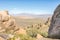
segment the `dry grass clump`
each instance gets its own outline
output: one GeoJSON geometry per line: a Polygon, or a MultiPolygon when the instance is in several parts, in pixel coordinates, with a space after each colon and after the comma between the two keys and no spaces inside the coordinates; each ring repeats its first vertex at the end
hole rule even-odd
{"type": "Polygon", "coordinates": [[[28,35],[20,34],[18,35],[17,33],[13,38],[7,39],[10,40],[35,40],[35,38],[33,38],[28,35]]]}

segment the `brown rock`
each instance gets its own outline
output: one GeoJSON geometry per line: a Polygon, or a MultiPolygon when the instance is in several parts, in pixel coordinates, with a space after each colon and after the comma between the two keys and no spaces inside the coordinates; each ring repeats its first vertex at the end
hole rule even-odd
{"type": "Polygon", "coordinates": [[[6,40],[4,38],[0,37],[0,40],[6,40]]]}
{"type": "Polygon", "coordinates": [[[43,38],[44,37],[39,34],[37,34],[37,39],[43,38]]]}
{"type": "Polygon", "coordinates": [[[14,33],[17,29],[19,29],[16,24],[15,21],[15,19],[7,13],[9,12],[7,11],[0,11],[0,28],[1,32],[3,32],[2,29],[5,29],[5,31],[9,31],[13,30],[14,33]]]}
{"type": "Polygon", "coordinates": [[[44,37],[39,34],[37,34],[36,40],[39,40],[44,39],[42,38],[44,37]]]}
{"type": "Polygon", "coordinates": [[[8,15],[8,11],[6,10],[2,11],[0,11],[0,14],[4,15],[2,14],[7,15],[8,15]]]}
{"type": "Polygon", "coordinates": [[[26,36],[26,30],[25,30],[22,28],[19,29],[19,30],[14,33],[19,34],[25,34],[26,36]]]}

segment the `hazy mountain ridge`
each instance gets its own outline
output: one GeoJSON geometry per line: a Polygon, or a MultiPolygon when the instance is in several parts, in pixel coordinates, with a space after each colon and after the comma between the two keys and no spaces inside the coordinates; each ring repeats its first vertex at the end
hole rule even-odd
{"type": "Polygon", "coordinates": [[[52,16],[52,14],[40,14],[38,15],[34,14],[22,13],[20,14],[15,14],[14,16],[22,18],[31,18],[29,19],[34,18],[47,18],[52,16]]]}
{"type": "Polygon", "coordinates": [[[31,13],[33,14],[27,13],[20,13],[18,14],[14,14],[15,16],[19,15],[17,16],[52,16],[52,14],[35,14],[31,13]]]}

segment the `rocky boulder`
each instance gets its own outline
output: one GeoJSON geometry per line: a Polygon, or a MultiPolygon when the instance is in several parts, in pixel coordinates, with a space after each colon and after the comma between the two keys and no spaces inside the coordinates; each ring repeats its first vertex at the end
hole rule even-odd
{"type": "Polygon", "coordinates": [[[26,35],[27,33],[25,32],[27,31],[22,28],[18,28],[20,29],[14,33],[18,34],[22,34],[26,35]]]}
{"type": "Polygon", "coordinates": [[[0,37],[0,40],[6,40],[4,38],[0,37]]]}
{"type": "Polygon", "coordinates": [[[6,40],[7,38],[8,36],[9,37],[8,33],[12,34],[20,29],[19,28],[16,24],[15,21],[15,20],[12,16],[8,14],[8,11],[0,11],[0,36],[1,37],[3,38],[3,36],[6,40]],[[6,33],[2,35],[1,33],[6,33]],[[7,37],[6,36],[6,34],[7,34],[7,37]]]}
{"type": "MultiPolygon", "coordinates": [[[[18,27],[16,26],[15,19],[11,16],[8,14],[8,11],[0,11],[0,30],[4,29],[4,31],[10,31],[10,30],[14,30],[14,31],[18,29],[18,27]],[[17,28],[16,28],[17,27],[17,28]]],[[[0,32],[3,32],[3,31],[0,31],[0,32]]]]}
{"type": "Polygon", "coordinates": [[[39,34],[38,33],[36,38],[39,39],[44,37],[39,34]]]}
{"type": "MultiPolygon", "coordinates": [[[[0,11],[0,36],[1,38],[0,39],[4,38],[2,39],[6,40],[12,37],[13,39],[15,33],[16,34],[25,34],[26,36],[26,30],[24,30],[24,29],[19,27],[16,23],[15,18],[14,20],[13,16],[9,15],[8,12],[9,11],[0,11]],[[12,34],[13,34],[13,35],[12,36],[12,34]]],[[[19,40],[19,38],[15,39],[18,40],[19,40]]]]}
{"type": "Polygon", "coordinates": [[[57,8],[56,8],[52,17],[51,23],[49,29],[48,33],[48,37],[53,38],[59,38],[60,40],[60,6],[59,4],[57,8]]]}

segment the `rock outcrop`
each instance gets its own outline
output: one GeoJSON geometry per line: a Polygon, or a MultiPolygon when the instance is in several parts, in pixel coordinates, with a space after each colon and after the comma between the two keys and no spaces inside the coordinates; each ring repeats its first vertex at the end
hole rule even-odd
{"type": "MultiPolygon", "coordinates": [[[[13,30],[17,30],[19,28],[16,26],[15,19],[8,14],[8,11],[0,11],[0,30],[4,29],[4,31],[13,30]],[[15,29],[15,27],[16,27],[16,28],[15,29]]],[[[4,32],[2,31],[0,31],[0,32],[4,32]]]]}
{"type": "Polygon", "coordinates": [[[14,33],[18,34],[22,34],[26,35],[26,30],[22,29],[24,28],[19,28],[19,30],[14,33]]]}
{"type": "Polygon", "coordinates": [[[49,29],[48,33],[48,37],[53,38],[59,38],[60,40],[60,6],[59,4],[57,8],[56,8],[52,17],[51,23],[49,29]]]}
{"type": "MultiPolygon", "coordinates": [[[[22,28],[18,27],[18,25],[17,25],[15,20],[12,16],[8,14],[8,11],[0,11],[0,35],[1,39],[2,39],[6,40],[14,36],[14,34],[26,34],[26,30],[25,30],[22,28]]],[[[19,40],[19,39],[20,38],[16,39],[19,40]]]]}
{"type": "Polygon", "coordinates": [[[0,37],[0,40],[6,40],[4,38],[0,37]]]}
{"type": "Polygon", "coordinates": [[[39,34],[38,33],[36,38],[39,39],[44,37],[39,34]]]}

